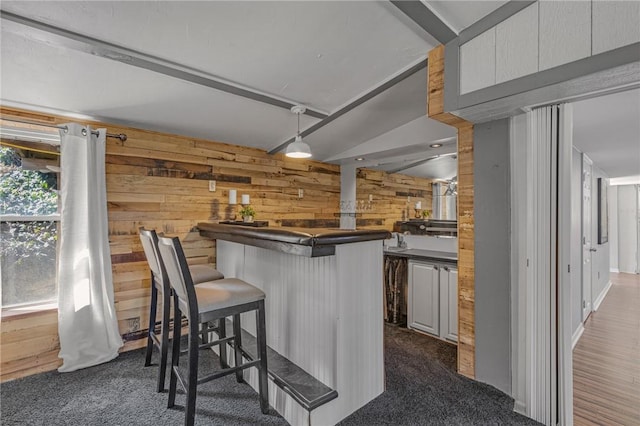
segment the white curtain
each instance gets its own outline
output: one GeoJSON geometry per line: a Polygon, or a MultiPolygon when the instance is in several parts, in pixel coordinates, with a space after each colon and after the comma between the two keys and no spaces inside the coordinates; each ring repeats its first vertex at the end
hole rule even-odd
{"type": "Polygon", "coordinates": [[[114,359],[123,343],[119,333],[114,303],[114,294],[108,235],[105,170],[105,151],[106,129],[98,129],[99,135],[93,135],[90,128],[71,123],[66,125],[68,130],[61,130],[61,225],[58,273],[58,306],[60,349],[59,357],[64,361],[59,372],[68,372],[95,365],[114,359]]]}

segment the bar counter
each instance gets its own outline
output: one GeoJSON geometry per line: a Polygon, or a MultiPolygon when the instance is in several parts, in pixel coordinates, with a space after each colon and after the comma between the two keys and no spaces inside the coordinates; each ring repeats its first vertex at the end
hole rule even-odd
{"type": "MultiPolygon", "coordinates": [[[[383,316],[383,240],[391,236],[387,230],[356,230],[253,227],[227,224],[199,223],[200,235],[216,240],[217,268],[227,277],[234,277],[245,280],[265,292],[267,341],[269,347],[318,381],[334,391],[330,399],[326,398],[313,405],[303,403],[284,387],[278,386],[275,380],[269,380],[269,402],[291,425],[334,425],[384,392],[383,316]]],[[[254,318],[243,318],[242,325],[248,333],[255,335],[254,318]]],[[[257,388],[257,374],[250,368],[245,375],[246,382],[257,388]]]]}
{"type": "Polygon", "coordinates": [[[201,235],[213,239],[236,242],[302,256],[314,257],[334,255],[336,245],[392,238],[390,232],[383,230],[348,230],[325,228],[259,227],[204,222],[197,225],[201,235]]]}

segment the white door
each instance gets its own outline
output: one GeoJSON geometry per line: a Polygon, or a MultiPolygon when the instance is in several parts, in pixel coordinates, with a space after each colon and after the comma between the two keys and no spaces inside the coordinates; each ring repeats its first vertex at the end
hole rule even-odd
{"type": "Polygon", "coordinates": [[[458,290],[457,281],[458,273],[455,267],[443,266],[440,271],[440,337],[452,341],[457,342],[458,332],[458,290]]]}
{"type": "Polygon", "coordinates": [[[409,261],[409,294],[408,321],[409,327],[439,336],[439,268],[431,264],[409,261]]]}
{"type": "Polygon", "coordinates": [[[583,262],[582,285],[582,321],[586,320],[592,310],[592,262],[591,264],[592,251],[592,162],[587,156],[583,154],[582,185],[582,212],[583,216],[582,237],[582,258],[583,262]]]}

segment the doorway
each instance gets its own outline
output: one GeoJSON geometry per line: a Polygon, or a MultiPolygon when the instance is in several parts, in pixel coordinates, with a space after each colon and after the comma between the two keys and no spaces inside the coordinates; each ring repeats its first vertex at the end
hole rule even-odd
{"type": "Polygon", "coordinates": [[[632,355],[640,342],[640,311],[637,307],[640,296],[640,277],[632,272],[619,274],[618,269],[628,259],[635,263],[637,243],[623,248],[623,242],[637,235],[638,221],[636,217],[627,217],[626,209],[634,209],[637,191],[632,185],[611,187],[609,181],[640,176],[640,124],[637,119],[640,114],[640,89],[629,89],[573,101],[573,147],[582,157],[582,173],[580,180],[582,195],[581,217],[582,221],[582,248],[581,252],[582,294],[581,305],[577,306],[572,302],[574,316],[579,313],[582,321],[572,324],[574,339],[571,352],[572,362],[573,421],[575,425],[590,424],[640,424],[640,386],[623,378],[640,368],[640,359],[632,355]],[[628,224],[620,228],[621,218],[628,224]]]}

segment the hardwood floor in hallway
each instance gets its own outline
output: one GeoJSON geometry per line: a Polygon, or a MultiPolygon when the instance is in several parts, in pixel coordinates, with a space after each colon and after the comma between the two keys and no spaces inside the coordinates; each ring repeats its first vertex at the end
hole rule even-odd
{"type": "Polygon", "coordinates": [[[573,352],[574,425],[640,425],[640,275],[611,273],[612,286],[597,312],[592,313],[585,323],[585,330],[573,352]]]}

